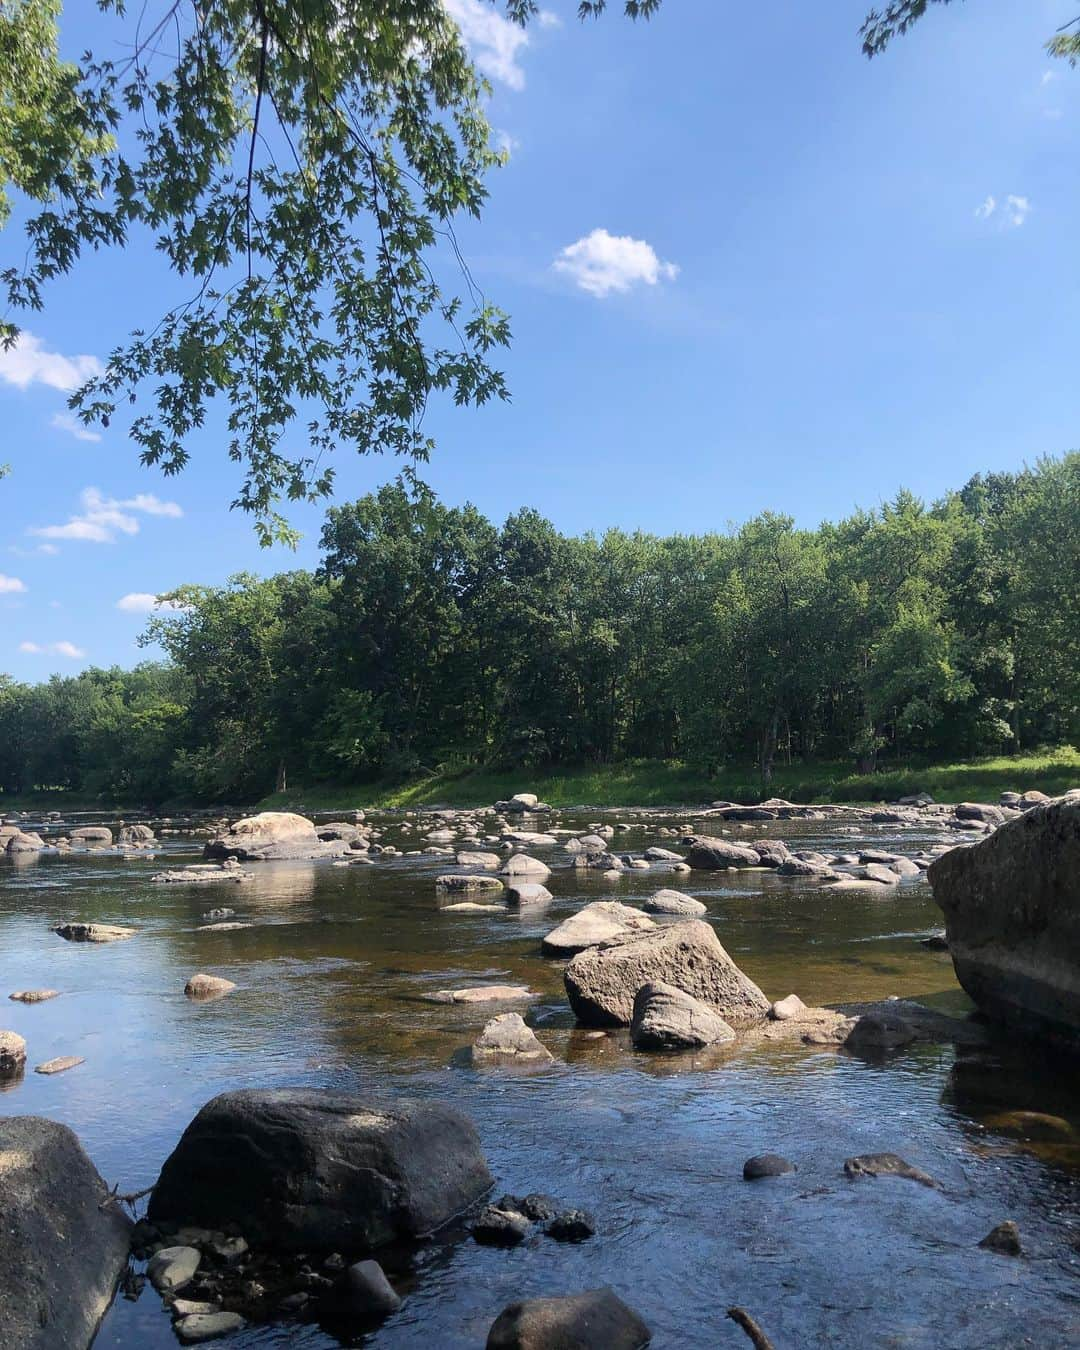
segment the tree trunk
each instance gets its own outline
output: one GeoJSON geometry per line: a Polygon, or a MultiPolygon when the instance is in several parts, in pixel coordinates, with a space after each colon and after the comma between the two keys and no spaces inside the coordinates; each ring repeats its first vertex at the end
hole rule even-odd
{"type": "Polygon", "coordinates": [[[279,762],[276,781],[276,792],[280,794],[287,790],[287,781],[286,764],[283,757],[279,762]]]}

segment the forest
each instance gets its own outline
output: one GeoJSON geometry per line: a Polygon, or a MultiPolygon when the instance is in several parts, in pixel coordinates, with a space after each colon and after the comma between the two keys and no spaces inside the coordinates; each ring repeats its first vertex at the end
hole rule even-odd
{"type": "Polygon", "coordinates": [[[400,481],[327,513],[318,570],[232,577],[225,586],[181,586],[164,601],[141,639],[165,658],[28,685],[0,675],[0,787],[5,795],[61,788],[114,802],[247,801],[297,784],[399,782],[438,768],[612,765],[637,756],[680,761],[711,772],[746,764],[765,789],[777,765],[843,759],[863,771],[920,757],[957,757],[1069,744],[1080,740],[1080,451],[1014,473],[984,473],[930,506],[903,490],[890,502],[809,531],[770,511],[722,533],[664,536],[614,530],[572,538],[527,507],[497,526],[472,507],[447,507],[425,487],[400,481]]]}

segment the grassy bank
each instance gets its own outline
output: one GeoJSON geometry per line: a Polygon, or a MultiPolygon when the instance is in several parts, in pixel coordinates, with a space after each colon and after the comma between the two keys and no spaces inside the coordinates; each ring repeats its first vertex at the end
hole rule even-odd
{"type": "MultiPolygon", "coordinates": [[[[584,766],[531,774],[527,772],[497,773],[482,771],[433,775],[405,784],[373,784],[357,786],[322,784],[265,797],[258,808],[328,810],[375,806],[394,807],[428,805],[469,806],[483,805],[528,789],[555,806],[691,805],[718,799],[752,802],[762,799],[761,789],[751,769],[738,769],[711,776],[676,762],[633,761],[607,766],[584,766]]],[[[779,796],[799,802],[881,802],[924,790],[940,801],[976,800],[995,801],[1001,791],[1037,788],[1052,795],[1080,785],[1080,753],[1073,747],[1024,755],[986,758],[963,763],[918,765],[867,775],[852,774],[849,764],[778,765],[765,796],[779,796]]]]}

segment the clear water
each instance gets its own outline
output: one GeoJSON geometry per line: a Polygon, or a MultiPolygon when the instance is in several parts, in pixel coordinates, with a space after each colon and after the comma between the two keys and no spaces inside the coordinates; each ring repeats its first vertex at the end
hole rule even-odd
{"type": "MultiPolygon", "coordinates": [[[[906,995],[951,1012],[968,1010],[947,957],[917,943],[941,916],[921,881],[876,894],[835,894],[769,874],[629,872],[617,884],[573,869],[561,848],[535,849],[553,866],[551,906],[522,914],[439,913],[433,884],[446,859],[400,859],[346,870],[321,863],[253,864],[254,882],[193,887],[151,885],[152,872],[195,860],[198,843],[167,842],[152,859],[82,854],[0,863],[0,992],[50,985],[63,995],[39,1006],[2,1003],[2,1025],[27,1037],[31,1065],[58,1055],[84,1055],[87,1063],[56,1078],[30,1074],[0,1097],[0,1112],[47,1115],[73,1126],[104,1177],[127,1193],[149,1185],[190,1117],[212,1095],[230,1087],[299,1085],[438,1098],[461,1106],[475,1119],[499,1192],[541,1190],[596,1213],[599,1235],[577,1247],[538,1237],[511,1251],[479,1247],[457,1229],[390,1263],[404,1306],[361,1343],[379,1347],[480,1347],[498,1310],[514,1298],[612,1285],[654,1328],[654,1347],[747,1346],[744,1334],[724,1317],[729,1304],[745,1305],[781,1347],[1054,1347],[1080,1344],[1080,1091],[1076,1063],[1025,1047],[967,1048],[921,1043],[873,1063],[836,1051],[770,1043],[713,1059],[638,1055],[624,1035],[576,1030],[562,991],[560,966],[539,956],[541,934],[590,899],[615,897],[632,903],[669,884],[703,899],[723,945],[772,998],[796,991],[808,1004],[906,995]],[[472,1069],[465,1052],[491,1010],[421,1002],[423,991],[478,982],[526,983],[543,995],[527,1016],[557,1059],[541,1070],[472,1069]],[[893,1150],[943,1183],[938,1192],[896,1178],[850,1183],[841,1172],[848,1155],[893,1150]],[[65,918],[136,926],[134,939],[100,947],[62,942],[48,926],[65,918]],[[740,1179],[746,1156],[778,1151],[798,1164],[797,1176],[753,1184],[740,1179]],[[1027,1255],[1017,1261],[978,1249],[979,1238],[1004,1218],[1017,1220],[1027,1255]],[[240,987],[217,1003],[191,1004],[182,988],[194,971],[225,975],[240,987]],[[255,926],[232,932],[197,932],[205,911],[224,905],[255,926]],[[1034,1141],[1007,1114],[1020,1109],[1059,1117],[1034,1141]]],[[[910,853],[946,835],[891,826],[840,832],[826,822],[781,822],[754,830],[828,852],[869,843],[910,853]]],[[[149,1288],[136,1303],[117,1299],[95,1345],[150,1350],[177,1344],[159,1299],[149,1288]]],[[[238,1333],[233,1345],[327,1347],[341,1344],[341,1329],[285,1320],[238,1333]]],[[[622,811],[607,818],[644,822],[612,843],[620,851],[652,844],[664,816],[622,811]]],[[[560,812],[557,825],[580,827],[603,816],[560,812]]],[[[416,847],[391,816],[385,841],[416,847]]]]}

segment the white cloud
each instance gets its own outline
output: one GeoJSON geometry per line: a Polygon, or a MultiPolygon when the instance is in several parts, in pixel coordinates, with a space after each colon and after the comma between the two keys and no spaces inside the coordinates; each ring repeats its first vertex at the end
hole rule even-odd
{"type": "Polygon", "coordinates": [[[494,129],[493,138],[495,148],[509,157],[520,148],[520,141],[509,132],[501,129],[494,129]]]}
{"type": "Polygon", "coordinates": [[[101,434],[91,429],[85,425],[71,413],[57,413],[52,418],[50,424],[54,428],[67,432],[79,441],[88,442],[98,442],[102,440],[101,434]]]}
{"type": "Polygon", "coordinates": [[[7,594],[21,594],[27,592],[27,587],[20,579],[0,573],[0,595],[7,594]]]}
{"type": "Polygon", "coordinates": [[[136,613],[150,613],[156,611],[178,613],[187,612],[187,607],[175,601],[169,600],[161,600],[156,594],[146,593],[129,593],[121,598],[116,604],[117,609],[125,612],[136,613]]]}
{"type": "Polygon", "coordinates": [[[980,219],[987,219],[994,214],[997,206],[996,200],[992,195],[988,195],[984,202],[975,210],[975,216],[980,219]]]}
{"type": "Polygon", "coordinates": [[[516,90],[524,88],[526,75],[518,62],[519,55],[528,44],[528,34],[522,27],[499,14],[492,6],[489,0],[443,0],[444,8],[457,25],[477,67],[487,76],[516,90]]]}
{"type": "Polygon", "coordinates": [[[1056,80],[1058,76],[1058,72],[1051,70],[1047,70],[1043,72],[1040,81],[1040,85],[1044,87],[1056,80]]]}
{"type": "Polygon", "coordinates": [[[24,390],[36,382],[60,390],[69,392],[78,388],[89,379],[104,372],[104,367],[96,357],[89,355],[67,356],[46,350],[41,339],[24,330],[9,350],[0,349],[0,380],[24,390]]]}
{"type": "Polygon", "coordinates": [[[29,528],[27,534],[50,540],[80,541],[99,543],[112,543],[119,534],[134,535],[140,532],[140,522],[134,513],[158,517],[181,518],[184,512],[177,503],[162,500],[152,494],[138,494],[133,498],[121,500],[104,497],[98,488],[88,487],[81,494],[82,511],[72,516],[63,524],[29,528]]]}
{"type": "Polygon", "coordinates": [[[1001,228],[1018,228],[1024,224],[1032,209],[1031,201],[1025,196],[1008,193],[1003,202],[999,202],[990,194],[975,211],[976,218],[983,220],[996,219],[1001,228]]]}
{"type": "Polygon", "coordinates": [[[70,641],[63,640],[43,645],[30,641],[25,641],[19,644],[19,651],[26,654],[40,655],[51,654],[62,656],[74,660],[85,658],[87,652],[70,641]]]}
{"type": "Polygon", "coordinates": [[[1009,194],[1006,199],[1006,211],[1009,223],[1015,227],[1022,226],[1031,210],[1031,205],[1028,197],[1009,194]]]}
{"type": "Polygon", "coordinates": [[[563,22],[560,16],[552,11],[548,10],[540,10],[537,17],[540,28],[554,29],[563,27],[563,22]]]}
{"type": "Polygon", "coordinates": [[[600,299],[612,292],[625,292],[638,283],[654,286],[662,280],[672,280],[680,273],[677,264],[660,260],[651,244],[628,236],[614,236],[604,229],[594,229],[591,233],[563,249],[553,263],[554,269],[571,277],[579,288],[600,299]]]}

